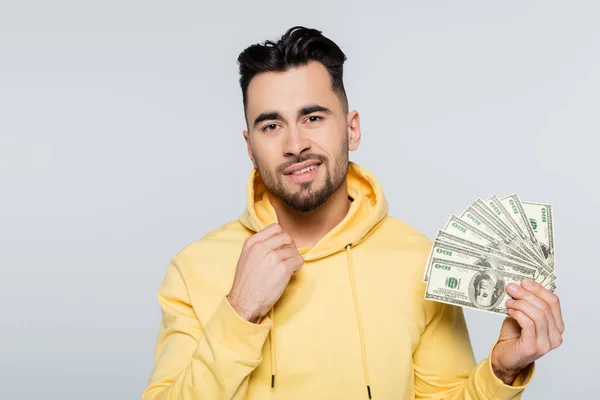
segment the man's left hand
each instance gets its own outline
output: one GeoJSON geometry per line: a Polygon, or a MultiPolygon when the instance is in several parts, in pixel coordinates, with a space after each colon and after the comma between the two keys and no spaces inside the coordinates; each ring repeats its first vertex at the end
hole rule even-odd
{"type": "Polygon", "coordinates": [[[493,371],[503,382],[510,385],[524,368],[547,353],[561,345],[563,340],[564,325],[558,296],[534,281],[526,279],[520,284],[508,284],[507,291],[513,298],[506,301],[509,317],[504,320],[498,341],[492,352],[491,359],[493,371]]]}

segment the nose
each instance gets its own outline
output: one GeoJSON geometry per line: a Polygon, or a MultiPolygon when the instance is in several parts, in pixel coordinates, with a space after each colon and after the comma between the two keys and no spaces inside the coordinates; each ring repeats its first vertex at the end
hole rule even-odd
{"type": "Polygon", "coordinates": [[[293,127],[286,132],[284,142],[284,146],[283,150],[286,157],[291,156],[297,156],[306,151],[310,150],[311,146],[310,141],[306,135],[301,131],[303,130],[293,127]]]}

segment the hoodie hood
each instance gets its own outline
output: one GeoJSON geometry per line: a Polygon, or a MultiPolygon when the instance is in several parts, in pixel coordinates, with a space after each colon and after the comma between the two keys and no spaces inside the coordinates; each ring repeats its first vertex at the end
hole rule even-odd
{"type": "MultiPolygon", "coordinates": [[[[384,221],[388,214],[388,202],[384,195],[382,187],[374,175],[354,162],[349,162],[347,177],[348,194],[352,201],[349,211],[343,220],[323,237],[313,248],[303,248],[299,249],[306,261],[318,259],[343,250],[349,244],[354,246],[364,240],[384,221]]],[[[258,232],[270,224],[278,222],[277,215],[269,199],[267,188],[264,184],[257,169],[253,167],[248,180],[246,207],[239,220],[242,225],[254,232],[258,232]]]]}

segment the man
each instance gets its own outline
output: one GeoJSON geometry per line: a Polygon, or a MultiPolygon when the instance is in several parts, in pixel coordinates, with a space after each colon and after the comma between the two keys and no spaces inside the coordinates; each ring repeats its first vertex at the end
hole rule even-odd
{"type": "Polygon", "coordinates": [[[207,399],[515,399],[532,379],[534,361],[561,343],[564,328],[557,297],[534,282],[507,290],[516,299],[508,303],[510,313],[488,358],[476,365],[461,308],[424,300],[423,270],[432,242],[412,227],[389,215],[381,185],[371,173],[348,159],[348,153],[358,148],[361,138],[359,113],[348,110],[342,75],[345,56],[337,45],[316,30],[295,26],[278,41],[250,46],[238,58],[247,129],[243,133],[254,168],[249,176],[246,209],[238,219],[227,223],[186,247],[172,258],[157,296],[163,315],[158,336],[154,369],[142,400],[207,399]]]}

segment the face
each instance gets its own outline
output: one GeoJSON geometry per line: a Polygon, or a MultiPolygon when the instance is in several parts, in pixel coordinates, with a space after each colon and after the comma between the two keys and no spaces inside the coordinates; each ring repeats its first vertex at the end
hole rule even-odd
{"type": "Polygon", "coordinates": [[[476,301],[482,306],[487,307],[492,304],[493,296],[495,289],[495,287],[489,278],[483,278],[479,283],[478,287],[476,287],[476,301]]]}
{"type": "Polygon", "coordinates": [[[348,166],[348,152],[356,149],[360,141],[359,119],[357,111],[346,113],[343,104],[338,96],[332,89],[329,75],[325,67],[316,61],[284,72],[270,72],[257,74],[248,85],[246,114],[248,123],[248,131],[244,131],[250,157],[268,190],[289,207],[300,212],[309,212],[324,204],[340,187],[345,180],[348,166]]]}

